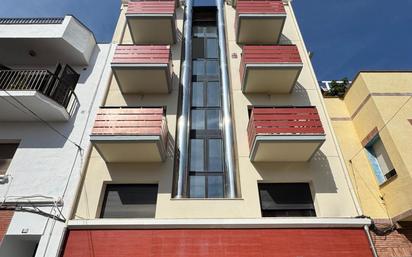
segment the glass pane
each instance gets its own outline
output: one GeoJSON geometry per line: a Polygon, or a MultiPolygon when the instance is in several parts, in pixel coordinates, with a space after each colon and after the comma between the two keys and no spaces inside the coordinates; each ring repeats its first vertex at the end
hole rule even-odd
{"type": "Polygon", "coordinates": [[[193,75],[204,75],[205,71],[204,62],[203,60],[196,60],[194,61],[193,62],[193,75]]]}
{"type": "Polygon", "coordinates": [[[204,141],[201,139],[191,139],[190,142],[190,171],[203,171],[204,169],[204,141]]]}
{"type": "Polygon", "coordinates": [[[209,26],[210,27],[206,27],[206,36],[209,37],[217,37],[217,27],[213,27],[209,26]]]}
{"type": "Polygon", "coordinates": [[[192,110],[191,125],[191,129],[196,130],[201,130],[205,129],[205,111],[203,110],[192,110]]]}
{"type": "Polygon", "coordinates": [[[149,184],[119,184],[117,185],[107,185],[105,194],[105,198],[101,214],[101,218],[154,218],[155,216],[157,198],[158,186],[149,184]]]}
{"type": "Polygon", "coordinates": [[[193,38],[192,43],[193,43],[192,47],[192,51],[193,55],[192,57],[193,59],[204,58],[205,56],[204,52],[205,47],[204,46],[204,42],[205,42],[203,38],[193,38]]]}
{"type": "Polygon", "coordinates": [[[196,37],[204,37],[204,35],[205,27],[195,26],[193,28],[193,35],[196,37]]]}
{"type": "Polygon", "coordinates": [[[222,176],[208,176],[208,197],[211,198],[222,198],[223,196],[223,180],[222,176]]]}
{"type": "Polygon", "coordinates": [[[218,66],[218,62],[216,61],[208,61],[207,64],[207,68],[206,66],[207,71],[207,75],[218,75],[218,71],[219,67],[218,66]]]}
{"type": "Polygon", "coordinates": [[[220,139],[209,139],[208,142],[208,170],[211,171],[223,171],[223,151],[222,140],[220,139]]]}
{"type": "Polygon", "coordinates": [[[220,102],[221,96],[220,87],[218,82],[209,82],[207,86],[207,106],[212,107],[218,107],[220,106],[220,102]]]}
{"type": "Polygon", "coordinates": [[[205,196],[205,177],[203,176],[190,176],[190,197],[193,198],[204,198],[205,196]]]}
{"type": "Polygon", "coordinates": [[[199,107],[203,107],[204,105],[204,99],[203,92],[204,87],[202,82],[193,82],[192,85],[192,106],[199,107]]]}
{"type": "Polygon", "coordinates": [[[390,171],[394,169],[394,167],[384,146],[383,143],[380,138],[378,138],[373,145],[374,154],[376,158],[383,173],[384,174],[386,174],[390,172],[390,171]]]}
{"type": "Polygon", "coordinates": [[[220,127],[220,119],[219,110],[208,110],[207,113],[207,129],[219,129],[220,127]]]}
{"type": "Polygon", "coordinates": [[[218,58],[218,43],[217,39],[207,39],[207,43],[206,56],[208,58],[218,58]]]}

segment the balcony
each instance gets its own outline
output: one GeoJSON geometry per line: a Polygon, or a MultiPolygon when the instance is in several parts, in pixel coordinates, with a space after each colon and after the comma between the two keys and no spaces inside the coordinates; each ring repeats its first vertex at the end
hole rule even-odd
{"type": "Polygon", "coordinates": [[[297,47],[294,45],[288,45],[250,46],[248,45],[243,47],[243,50],[240,69],[242,88],[243,93],[290,93],[297,81],[303,66],[297,47]]]}
{"type": "Polygon", "coordinates": [[[134,44],[173,44],[176,40],[176,34],[175,1],[140,1],[136,2],[129,2],[128,8],[126,14],[127,21],[134,44]]]}
{"type": "Polygon", "coordinates": [[[250,158],[252,162],[304,162],[309,160],[325,141],[324,131],[316,107],[255,107],[251,109],[250,118],[248,126],[248,134],[250,150],[250,158]]]}
{"type": "Polygon", "coordinates": [[[278,43],[280,37],[283,29],[286,17],[286,13],[282,1],[238,1],[236,9],[236,39],[238,44],[274,44],[278,43]]]}
{"type": "Polygon", "coordinates": [[[116,50],[112,63],[112,69],[118,84],[122,93],[137,93],[141,94],[152,93],[168,93],[171,89],[171,79],[172,73],[171,54],[170,47],[165,45],[156,46],[130,45],[119,45],[116,50]]]}
{"type": "Polygon", "coordinates": [[[66,16],[63,18],[32,18],[28,19],[22,18],[8,18],[0,19],[0,60],[1,64],[10,66],[17,65],[54,65],[59,62],[62,62],[71,65],[88,65],[93,52],[96,42],[92,32],[73,16],[66,16]]]}
{"type": "Polygon", "coordinates": [[[118,162],[122,163],[127,162],[160,162],[165,160],[166,156],[166,151],[168,131],[165,115],[165,109],[161,107],[149,108],[132,108],[110,107],[108,108],[101,108],[98,113],[93,129],[91,137],[92,142],[100,154],[106,162],[118,162]]]}
{"type": "Polygon", "coordinates": [[[3,101],[0,101],[0,121],[38,121],[39,119],[47,121],[66,121],[68,120],[78,104],[77,99],[74,92],[79,76],[71,67],[66,65],[63,69],[60,65],[57,72],[53,73],[47,70],[38,69],[34,70],[0,70],[0,97],[3,101]]]}

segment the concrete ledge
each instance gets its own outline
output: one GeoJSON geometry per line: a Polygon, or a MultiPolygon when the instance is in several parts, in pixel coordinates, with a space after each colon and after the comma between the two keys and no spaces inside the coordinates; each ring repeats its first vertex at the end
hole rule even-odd
{"type": "Polygon", "coordinates": [[[68,221],[68,227],[71,229],[176,229],[180,228],[187,229],[222,228],[263,228],[360,228],[371,223],[371,219],[361,218],[258,218],[256,219],[103,219],[81,220],[72,220],[68,221]]]}

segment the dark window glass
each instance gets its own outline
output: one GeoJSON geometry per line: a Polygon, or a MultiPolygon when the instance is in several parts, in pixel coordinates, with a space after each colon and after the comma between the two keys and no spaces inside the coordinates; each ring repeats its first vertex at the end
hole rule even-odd
{"type": "Polygon", "coordinates": [[[205,40],[202,38],[193,38],[192,43],[192,52],[193,50],[192,58],[195,59],[204,58],[205,56],[205,50],[204,52],[205,46],[205,40]]]}
{"type": "Polygon", "coordinates": [[[210,107],[219,107],[220,105],[221,93],[221,89],[218,82],[209,82],[207,85],[207,106],[210,107]]]}
{"type": "Polygon", "coordinates": [[[192,106],[195,107],[203,107],[204,105],[204,87],[202,82],[193,82],[192,85],[192,106]]]}
{"type": "Polygon", "coordinates": [[[212,198],[221,198],[224,196],[223,193],[223,180],[222,176],[208,176],[208,196],[212,198]]]}
{"type": "Polygon", "coordinates": [[[0,144],[0,175],[2,175],[6,174],[8,168],[17,149],[19,144],[14,144],[8,143],[6,144],[0,144]]]}
{"type": "Polygon", "coordinates": [[[111,184],[106,186],[102,210],[100,218],[154,218],[155,216],[156,204],[157,200],[158,186],[153,184],[111,184]]]}
{"type": "Polygon", "coordinates": [[[218,64],[218,62],[216,61],[209,61],[208,60],[206,69],[207,71],[207,75],[217,76],[218,74],[219,69],[218,64]]]}
{"type": "Polygon", "coordinates": [[[220,114],[219,110],[207,110],[207,129],[214,130],[216,130],[220,128],[220,114]]]}
{"type": "Polygon", "coordinates": [[[261,205],[262,215],[264,217],[298,216],[316,216],[310,189],[309,184],[305,183],[265,183],[263,184],[259,184],[259,192],[261,205]]]}
{"type": "Polygon", "coordinates": [[[223,171],[223,154],[222,150],[223,150],[222,140],[220,139],[209,139],[208,142],[209,159],[208,160],[208,168],[210,171],[214,171],[219,172],[223,171]]]}
{"type": "Polygon", "coordinates": [[[206,27],[205,29],[205,27],[197,26],[193,26],[193,33],[194,37],[204,37],[206,27]]]}
{"type": "Polygon", "coordinates": [[[205,62],[202,60],[196,60],[194,61],[193,62],[193,75],[204,75],[205,73],[205,62]]]}
{"type": "Polygon", "coordinates": [[[205,196],[205,176],[190,176],[190,197],[193,198],[204,198],[205,196]]]}
{"type": "Polygon", "coordinates": [[[205,32],[207,37],[212,38],[217,38],[217,27],[215,26],[209,26],[205,28],[205,32]]]}
{"type": "Polygon", "coordinates": [[[208,58],[218,58],[218,43],[217,39],[207,39],[207,43],[206,56],[208,58]]]}
{"type": "Polygon", "coordinates": [[[192,43],[192,53],[193,65],[192,74],[190,132],[190,140],[188,180],[188,196],[196,198],[215,198],[224,197],[225,193],[224,180],[225,175],[224,154],[221,124],[221,97],[222,93],[220,84],[219,53],[216,24],[215,20],[216,16],[216,12],[208,10],[201,11],[194,9],[194,19],[192,43]]]}
{"type": "Polygon", "coordinates": [[[205,111],[203,110],[194,109],[191,113],[192,113],[191,120],[191,129],[194,130],[201,130],[205,129],[205,111]]]}
{"type": "Polygon", "coordinates": [[[191,139],[190,142],[190,171],[204,171],[204,140],[202,139],[191,139]]]}

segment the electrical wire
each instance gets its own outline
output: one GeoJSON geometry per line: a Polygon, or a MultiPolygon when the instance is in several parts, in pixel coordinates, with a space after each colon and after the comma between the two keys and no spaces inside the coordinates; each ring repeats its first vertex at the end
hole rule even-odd
{"type": "MultiPolygon", "coordinates": [[[[83,150],[83,148],[78,144],[62,133],[48,122],[39,116],[14,96],[9,93],[8,90],[2,89],[0,89],[4,92],[9,96],[27,111],[33,115],[36,119],[40,121],[48,127],[57,134],[68,141],[81,150],[83,150]]],[[[24,111],[16,105],[11,103],[10,101],[6,101],[10,104],[24,113],[28,113],[24,111]]],[[[78,97],[74,94],[75,97],[77,98],[78,97]]]]}
{"type": "MultiPolygon", "coordinates": [[[[377,134],[378,134],[393,120],[400,111],[412,98],[412,96],[408,98],[398,109],[391,117],[387,122],[385,122],[383,126],[379,129],[378,130],[377,134]]],[[[351,161],[360,153],[364,150],[364,147],[362,147],[348,160],[351,161]]]]}

